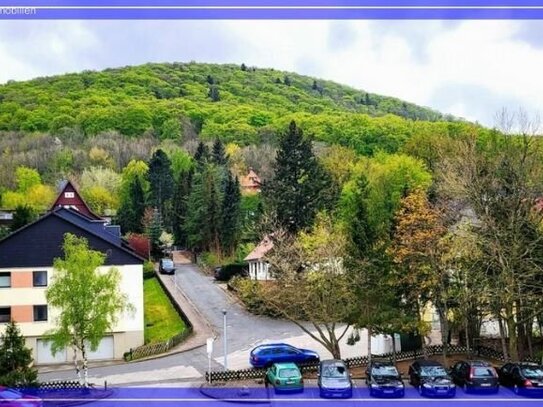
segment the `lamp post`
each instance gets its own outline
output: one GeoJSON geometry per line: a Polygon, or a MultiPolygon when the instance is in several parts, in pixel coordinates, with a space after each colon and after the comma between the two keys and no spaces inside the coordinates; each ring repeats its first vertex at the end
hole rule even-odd
{"type": "Polygon", "coordinates": [[[226,372],[227,368],[227,319],[226,317],[227,313],[226,309],[222,309],[223,317],[223,342],[224,362],[224,369],[226,372]]]}

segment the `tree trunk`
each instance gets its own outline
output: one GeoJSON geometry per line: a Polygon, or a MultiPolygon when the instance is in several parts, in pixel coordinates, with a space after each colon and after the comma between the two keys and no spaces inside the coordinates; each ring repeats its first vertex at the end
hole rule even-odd
{"type": "Polygon", "coordinates": [[[86,347],[84,343],[82,343],[81,350],[83,363],[83,367],[84,387],[87,388],[89,387],[88,380],[88,363],[87,356],[86,347]]]}
{"type": "Polygon", "coordinates": [[[332,352],[331,352],[334,359],[341,359],[341,353],[339,345],[340,344],[336,341],[334,341],[332,347],[332,352]]]}
{"type": "Polygon", "coordinates": [[[465,323],[465,336],[468,359],[470,357],[471,353],[470,340],[469,327],[469,323],[468,318],[466,318],[465,323]]]}
{"type": "Polygon", "coordinates": [[[397,355],[396,354],[396,342],[395,333],[392,333],[392,343],[393,351],[392,349],[393,359],[393,363],[396,364],[397,355]]]}
{"type": "Polygon", "coordinates": [[[516,323],[511,306],[506,306],[505,310],[506,314],[505,318],[508,331],[509,339],[509,354],[511,361],[516,362],[519,360],[518,349],[518,338],[517,334],[516,323]]]}
{"type": "Polygon", "coordinates": [[[368,367],[371,363],[372,357],[372,347],[371,343],[372,333],[372,329],[373,328],[369,327],[367,329],[367,336],[368,344],[367,342],[368,361],[368,367]]]}
{"type": "Polygon", "coordinates": [[[532,321],[528,323],[527,322],[525,332],[526,330],[526,338],[528,347],[529,357],[533,358],[534,353],[533,352],[533,344],[532,340],[533,334],[533,321],[532,321]]]}
{"type": "Polygon", "coordinates": [[[77,360],[77,348],[76,346],[72,346],[73,354],[73,362],[75,367],[76,373],[77,378],[80,384],[82,383],[80,370],[78,361],[77,360]]]}
{"type": "Polygon", "coordinates": [[[448,343],[449,325],[447,317],[448,311],[447,306],[445,303],[443,309],[438,309],[438,315],[439,313],[441,331],[442,347],[442,354],[443,362],[445,366],[447,365],[448,343]]]}
{"type": "Polygon", "coordinates": [[[500,335],[500,337],[504,359],[506,362],[511,360],[510,359],[508,349],[507,350],[506,334],[503,321],[501,314],[498,314],[498,320],[500,335]]]}

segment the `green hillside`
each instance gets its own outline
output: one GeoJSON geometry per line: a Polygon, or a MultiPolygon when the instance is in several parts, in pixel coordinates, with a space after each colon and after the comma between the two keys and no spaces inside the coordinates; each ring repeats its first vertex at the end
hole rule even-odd
{"type": "Polygon", "coordinates": [[[347,145],[364,154],[371,154],[377,149],[396,151],[404,140],[418,131],[442,131],[449,128],[453,119],[438,112],[393,98],[368,93],[332,82],[272,69],[262,69],[242,66],[193,63],[176,63],[172,64],[154,64],[105,70],[101,72],[85,71],[81,73],[34,79],[26,82],[11,82],[0,87],[0,131],[46,132],[54,134],[65,128],[78,128],[88,137],[109,130],[115,130],[129,137],[136,137],[148,133],[160,139],[182,139],[197,135],[204,140],[218,137],[225,141],[246,145],[269,141],[293,119],[318,140],[347,145]]]}

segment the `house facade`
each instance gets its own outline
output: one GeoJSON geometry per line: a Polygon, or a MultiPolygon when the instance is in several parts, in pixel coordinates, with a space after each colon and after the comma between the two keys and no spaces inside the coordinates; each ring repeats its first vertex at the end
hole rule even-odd
{"type": "Polygon", "coordinates": [[[253,169],[249,169],[248,175],[241,177],[240,182],[241,189],[244,194],[250,194],[259,193],[261,190],[261,180],[259,176],[255,172],[253,169]]]}
{"type": "Polygon", "coordinates": [[[72,360],[70,348],[54,355],[51,351],[50,344],[44,339],[45,333],[54,328],[58,310],[48,306],[46,299],[46,290],[53,280],[55,272],[53,265],[54,259],[65,256],[62,249],[65,234],[69,233],[87,239],[90,248],[106,254],[105,265],[100,268],[100,272],[106,273],[114,266],[121,274],[120,291],[127,296],[134,309],[130,314],[120,316],[118,324],[103,339],[95,352],[90,352],[89,360],[119,359],[123,357],[123,353],[144,343],[143,290],[143,259],[136,255],[122,239],[118,230],[107,225],[105,221],[86,216],[75,208],[59,206],[34,222],[20,229],[0,241],[0,334],[4,331],[6,323],[12,320],[17,322],[29,348],[33,350],[33,356],[36,364],[66,363],[72,360]]]}
{"type": "Polygon", "coordinates": [[[273,247],[273,243],[271,239],[267,236],[243,259],[248,262],[249,266],[249,278],[253,280],[260,280],[264,281],[269,280],[273,280],[273,277],[270,272],[270,268],[269,263],[265,260],[265,256],[273,247]]]}

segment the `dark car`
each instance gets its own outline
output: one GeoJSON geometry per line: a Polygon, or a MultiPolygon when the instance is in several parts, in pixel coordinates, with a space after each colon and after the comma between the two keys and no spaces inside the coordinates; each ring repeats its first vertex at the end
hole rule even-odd
{"type": "Polygon", "coordinates": [[[319,356],[316,352],[309,350],[296,348],[290,345],[282,343],[277,343],[275,344],[266,344],[255,347],[250,353],[250,362],[253,367],[261,368],[262,367],[268,367],[275,363],[286,363],[290,362],[295,363],[319,362],[319,356]]]}
{"type": "Polygon", "coordinates": [[[499,390],[499,382],[498,375],[494,367],[490,363],[483,361],[460,361],[451,368],[451,375],[454,381],[458,386],[463,388],[465,392],[486,392],[497,393],[499,390]]]}
{"type": "Polygon", "coordinates": [[[399,372],[393,363],[384,361],[372,361],[366,372],[366,384],[368,385],[370,396],[397,397],[404,397],[405,393],[405,386],[399,372]]]}
{"type": "Polygon", "coordinates": [[[543,366],[532,363],[507,363],[498,370],[499,381],[502,386],[512,389],[515,393],[530,396],[543,396],[543,366]]]}
{"type": "Polygon", "coordinates": [[[325,360],[320,362],[318,372],[318,382],[320,397],[324,398],[328,397],[349,398],[353,396],[351,375],[343,361],[333,359],[331,360],[325,360]]]}
{"type": "Polygon", "coordinates": [[[448,397],[455,397],[456,393],[456,386],[444,367],[438,362],[430,360],[416,360],[409,368],[409,382],[418,389],[419,393],[423,396],[448,397]]]}
{"type": "Polygon", "coordinates": [[[162,274],[175,274],[175,272],[176,268],[175,268],[173,260],[168,258],[164,258],[159,261],[159,272],[162,274]]]}

